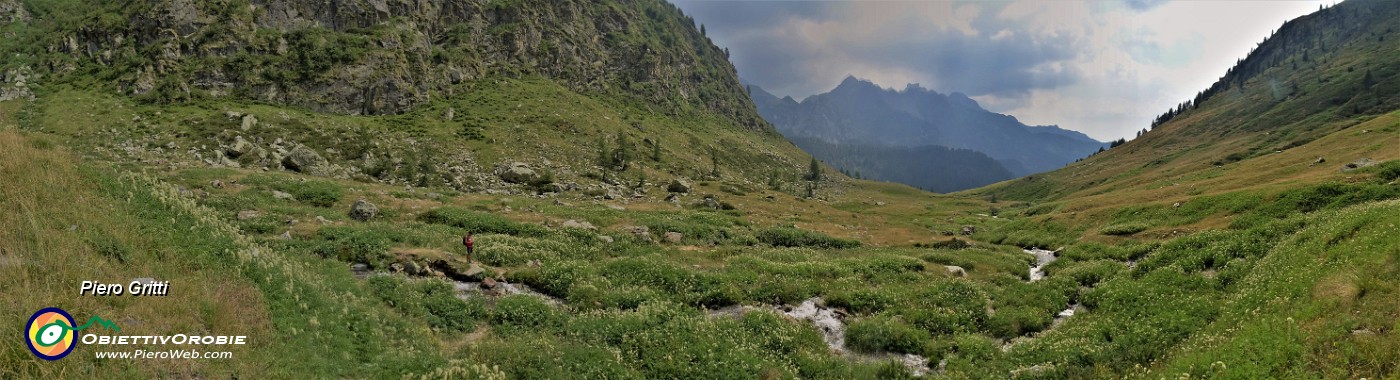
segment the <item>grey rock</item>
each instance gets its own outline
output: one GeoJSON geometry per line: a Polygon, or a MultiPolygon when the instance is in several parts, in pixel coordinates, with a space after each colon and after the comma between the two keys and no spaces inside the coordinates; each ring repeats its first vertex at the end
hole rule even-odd
{"type": "Polygon", "coordinates": [[[966,277],[966,270],[959,266],[948,265],[944,267],[948,273],[956,277],[966,277]]]}
{"type": "Polygon", "coordinates": [[[673,244],[682,242],[683,236],[682,234],[678,232],[666,232],[664,235],[664,240],[669,243],[673,243],[673,244]]]}
{"type": "Polygon", "coordinates": [[[319,215],[315,217],[315,221],[320,224],[324,225],[327,224],[331,224],[332,222],[324,217],[319,215]]]}
{"type": "Polygon", "coordinates": [[[970,225],[966,225],[961,228],[961,231],[962,235],[971,235],[975,233],[977,229],[973,226],[970,225]]]}
{"type": "Polygon", "coordinates": [[[482,287],[488,289],[493,289],[498,285],[497,281],[490,277],[482,278],[481,285],[482,287]]]}
{"type": "Polygon", "coordinates": [[[285,192],[279,191],[274,190],[273,192],[272,190],[272,196],[276,199],[293,199],[294,197],[290,194],[285,192]]]}
{"type": "Polygon", "coordinates": [[[563,228],[572,228],[590,230],[596,230],[597,227],[586,221],[580,221],[571,219],[563,222],[560,226],[563,228]]]}
{"type": "Polygon", "coordinates": [[[258,122],[257,118],[253,114],[242,115],[240,130],[247,131],[252,128],[257,126],[258,122]]]}
{"type": "Polygon", "coordinates": [[[615,239],[610,236],[606,235],[598,235],[598,240],[599,240],[605,243],[613,243],[615,239]]]}
{"type": "Polygon", "coordinates": [[[366,272],[370,269],[368,265],[363,263],[355,263],[350,266],[350,270],[354,272],[366,272]]]}
{"type": "Polygon", "coordinates": [[[227,157],[232,158],[237,158],[254,151],[257,147],[252,143],[248,141],[241,136],[237,136],[234,141],[224,152],[227,157]]]}
{"type": "Polygon", "coordinates": [[[529,165],[521,162],[511,162],[510,164],[498,167],[495,172],[502,180],[509,183],[522,184],[529,183],[538,180],[540,177],[529,165]]]}
{"type": "Polygon", "coordinates": [[[674,179],[667,187],[667,191],[673,193],[689,193],[691,190],[691,184],[686,181],[682,179],[674,179]]]}
{"type": "Polygon", "coordinates": [[[237,220],[246,220],[256,218],[260,216],[260,212],[253,210],[244,210],[238,212],[236,216],[237,220]]]}
{"type": "Polygon", "coordinates": [[[224,182],[220,180],[215,180],[211,181],[211,187],[214,188],[221,188],[224,186],[224,182]]]}
{"type": "Polygon", "coordinates": [[[648,242],[652,240],[648,226],[634,226],[629,228],[629,232],[639,239],[648,242]]]}
{"type": "Polygon", "coordinates": [[[280,239],[288,240],[292,239],[292,236],[290,235],[290,231],[286,231],[280,235],[279,236],[280,239]]]}
{"type": "Polygon", "coordinates": [[[326,174],[329,164],[327,160],[314,150],[298,143],[282,160],[283,166],[290,170],[315,175],[322,175],[326,174]]]}
{"type": "Polygon", "coordinates": [[[352,206],[348,214],[353,219],[360,221],[366,221],[378,215],[379,209],[373,204],[364,199],[358,199],[352,206]]]}
{"type": "Polygon", "coordinates": [[[717,210],[722,208],[722,205],[716,200],[712,197],[705,197],[703,201],[703,205],[704,207],[717,210]]]}
{"type": "Polygon", "coordinates": [[[424,268],[415,262],[413,261],[407,261],[402,264],[404,269],[404,272],[410,275],[424,275],[424,268]]]}
{"type": "Polygon", "coordinates": [[[1357,169],[1375,165],[1377,163],[1369,158],[1362,158],[1342,166],[1340,170],[1343,172],[1348,172],[1357,169]]]}

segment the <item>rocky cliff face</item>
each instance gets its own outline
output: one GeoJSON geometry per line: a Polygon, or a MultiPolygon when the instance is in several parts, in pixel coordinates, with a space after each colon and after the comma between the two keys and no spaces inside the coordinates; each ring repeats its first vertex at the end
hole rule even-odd
{"type": "Polygon", "coordinates": [[[754,110],[724,52],[710,43],[676,7],[660,0],[594,1],[456,0],[448,1],[395,0],[249,1],[138,0],[125,4],[22,4],[13,0],[0,0],[0,21],[13,43],[0,43],[0,52],[33,58],[6,63],[4,69],[28,67],[55,81],[95,75],[123,93],[158,101],[177,101],[205,97],[233,97],[306,107],[323,112],[357,115],[398,114],[437,98],[472,90],[472,82],[494,76],[545,76],[583,93],[621,94],[636,97],[672,114],[693,111],[718,114],[750,129],[767,129],[754,110]]]}

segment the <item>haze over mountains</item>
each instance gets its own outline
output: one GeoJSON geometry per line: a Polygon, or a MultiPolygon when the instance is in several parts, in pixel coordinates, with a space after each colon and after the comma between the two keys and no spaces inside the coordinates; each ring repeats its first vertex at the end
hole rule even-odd
{"type": "Polygon", "coordinates": [[[1012,116],[986,111],[974,100],[961,93],[942,94],[912,83],[902,90],[884,89],[871,82],[850,76],[830,92],[812,96],[800,102],[790,97],[781,98],[751,84],[748,88],[760,114],[784,135],[815,156],[840,169],[873,179],[895,181],[935,191],[955,191],[1058,168],[1094,152],[1106,145],[1081,133],[1052,126],[1027,126],[1012,116]],[[877,160],[866,152],[882,151],[877,160]]]}

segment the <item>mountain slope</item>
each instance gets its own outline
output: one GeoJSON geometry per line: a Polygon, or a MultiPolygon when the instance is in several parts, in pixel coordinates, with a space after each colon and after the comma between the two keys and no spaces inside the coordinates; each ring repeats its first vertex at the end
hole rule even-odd
{"type": "Polygon", "coordinates": [[[746,185],[797,182],[809,158],[759,117],[722,49],[715,47],[679,9],[665,2],[493,1],[416,2],[408,1],[236,1],[200,2],[149,0],[91,5],[79,2],[0,0],[1,53],[10,58],[0,64],[0,99],[29,99],[25,113],[59,112],[80,104],[99,111],[86,116],[90,126],[64,125],[59,132],[103,155],[135,156],[182,165],[295,169],[293,153],[326,161],[315,174],[397,184],[523,193],[573,191],[622,196],[647,178],[663,183],[675,178],[704,178],[746,185]],[[530,181],[505,181],[499,173],[519,162],[537,173],[530,181]],[[136,114],[128,101],[171,109],[136,114]]]}
{"type": "Polygon", "coordinates": [[[945,95],[912,84],[900,91],[882,89],[868,81],[849,77],[832,91],[812,96],[800,102],[788,98],[780,99],[756,87],[750,86],[753,98],[761,114],[787,136],[815,138],[835,143],[841,142],[904,147],[936,145],[981,152],[995,159],[1017,176],[1055,169],[1095,151],[1104,145],[1080,133],[1049,126],[1033,127],[1022,124],[1013,117],[984,110],[973,100],[960,93],[945,95]]]}
{"type": "Polygon", "coordinates": [[[1188,101],[1184,112],[1169,112],[1170,118],[1135,140],[1056,171],[973,191],[977,194],[995,194],[1007,198],[1042,201],[1068,200],[1086,207],[1187,198],[1204,193],[1345,179],[1349,175],[1341,170],[1342,165],[1363,159],[1378,162],[1400,158],[1399,136],[1392,111],[1400,107],[1400,69],[1393,64],[1400,55],[1400,27],[1390,18],[1400,14],[1400,5],[1382,1],[1355,1],[1289,21],[1195,100],[1188,101]]]}

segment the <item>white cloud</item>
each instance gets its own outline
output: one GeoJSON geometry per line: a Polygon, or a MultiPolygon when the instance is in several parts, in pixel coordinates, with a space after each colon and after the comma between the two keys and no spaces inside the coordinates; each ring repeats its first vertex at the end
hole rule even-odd
{"type": "Polygon", "coordinates": [[[967,92],[992,111],[1012,114],[1028,124],[1057,124],[1104,140],[1133,135],[1158,114],[1206,88],[1255,45],[1286,20],[1317,10],[1319,1],[1189,1],[1167,2],[1151,0],[1100,1],[924,2],[714,2],[682,0],[677,4],[708,26],[716,44],[729,47],[740,75],[776,94],[799,98],[829,90],[850,73],[886,87],[903,88],[906,83],[920,83],[939,92],[967,92]]]}

